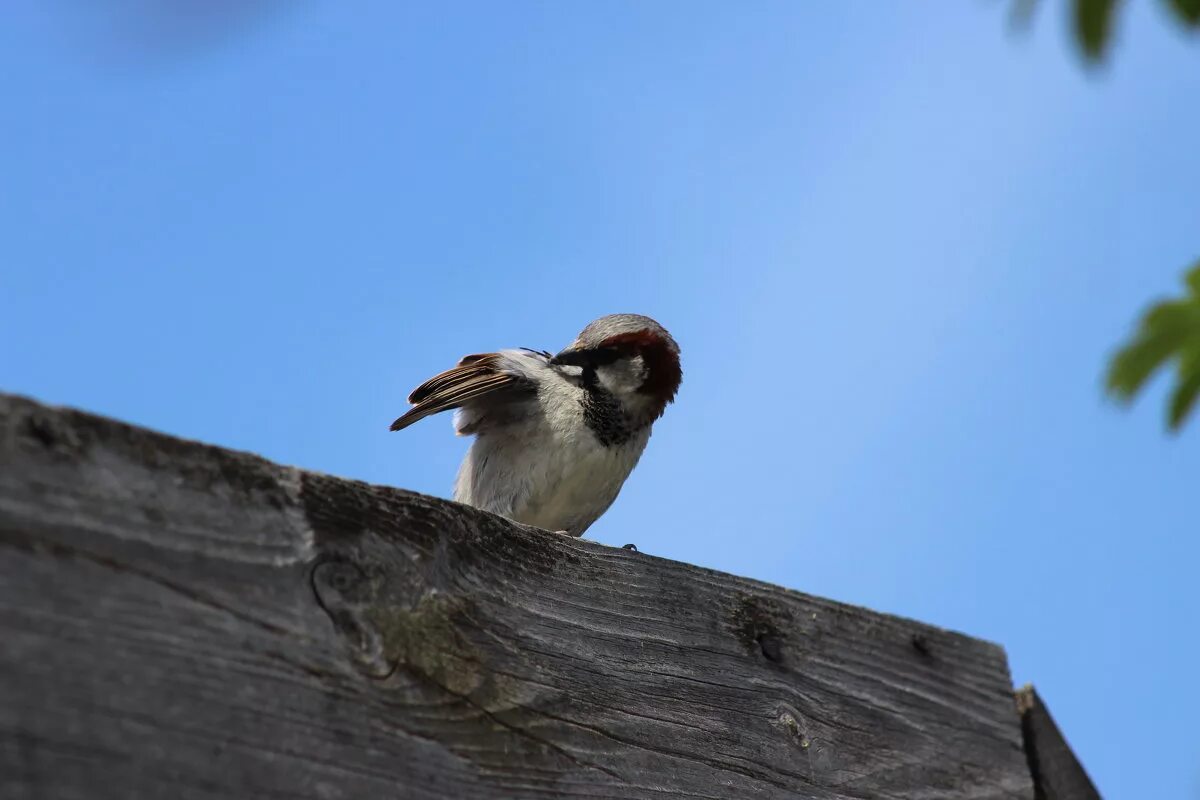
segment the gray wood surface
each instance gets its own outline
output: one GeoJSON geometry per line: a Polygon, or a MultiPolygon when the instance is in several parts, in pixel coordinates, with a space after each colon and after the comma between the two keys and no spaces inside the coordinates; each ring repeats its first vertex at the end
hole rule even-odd
{"type": "Polygon", "coordinates": [[[172,438],[109,420],[0,394],[0,797],[7,798],[599,798],[1022,798],[1035,796],[1004,653],[995,645],[951,632],[700,568],[519,526],[446,501],[275,465],[254,456],[172,438]]]}
{"type": "Polygon", "coordinates": [[[1035,785],[1035,800],[1100,800],[1100,796],[1084,769],[1074,755],[1053,718],[1032,686],[1025,686],[1017,692],[1017,704],[1021,717],[1027,755],[1035,785]]]}

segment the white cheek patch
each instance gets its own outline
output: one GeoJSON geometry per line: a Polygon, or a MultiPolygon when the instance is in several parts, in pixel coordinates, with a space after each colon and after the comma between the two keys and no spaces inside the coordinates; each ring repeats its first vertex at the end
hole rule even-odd
{"type": "Polygon", "coordinates": [[[597,377],[601,384],[611,393],[618,396],[626,396],[637,392],[645,381],[647,374],[647,369],[642,357],[637,355],[597,369],[597,377]]]}

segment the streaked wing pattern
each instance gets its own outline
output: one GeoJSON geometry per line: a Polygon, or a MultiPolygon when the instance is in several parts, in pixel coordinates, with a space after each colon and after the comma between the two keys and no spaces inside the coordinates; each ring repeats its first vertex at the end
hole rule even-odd
{"type": "Polygon", "coordinates": [[[400,430],[429,415],[460,407],[469,402],[488,395],[532,388],[528,380],[516,374],[502,370],[502,355],[497,352],[464,356],[456,367],[434,376],[413,391],[408,398],[414,407],[393,422],[390,429],[394,431],[400,430]]]}

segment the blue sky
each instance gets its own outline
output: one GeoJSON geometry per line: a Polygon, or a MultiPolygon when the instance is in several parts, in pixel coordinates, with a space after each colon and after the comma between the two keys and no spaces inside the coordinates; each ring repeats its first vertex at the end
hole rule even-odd
{"type": "Polygon", "coordinates": [[[1056,4],[1044,4],[1030,33],[1010,36],[1002,3],[756,3],[288,3],[215,3],[229,18],[138,15],[172,4],[12,0],[0,28],[0,338],[0,387],[315,469],[445,496],[465,446],[442,417],[390,435],[409,389],[463,354],[507,345],[557,349],[597,315],[630,310],[660,319],[683,345],[685,382],[619,501],[589,537],[931,622],[1004,643],[1017,682],[1035,682],[1106,798],[1200,798],[1197,594],[1200,422],[1173,439],[1162,432],[1163,380],[1128,413],[1103,401],[1099,382],[1105,358],[1149,300],[1178,291],[1180,274],[1200,253],[1200,45],[1174,29],[1157,3],[1130,4],[1109,69],[1082,69],[1056,4]]]}

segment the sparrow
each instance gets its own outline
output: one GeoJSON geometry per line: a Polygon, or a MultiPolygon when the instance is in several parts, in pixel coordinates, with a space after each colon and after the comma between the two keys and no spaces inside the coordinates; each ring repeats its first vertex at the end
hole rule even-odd
{"type": "Polygon", "coordinates": [[[454,368],[439,374],[417,387],[408,398],[411,408],[390,425],[397,432],[430,415],[455,408],[456,434],[475,437],[458,472],[453,494],[454,500],[522,523],[579,537],[611,506],[648,443],[652,426],[675,397],[682,378],[679,347],[668,331],[648,316],[614,313],[589,323],[572,343],[556,355],[524,348],[464,356],[454,368]]]}

